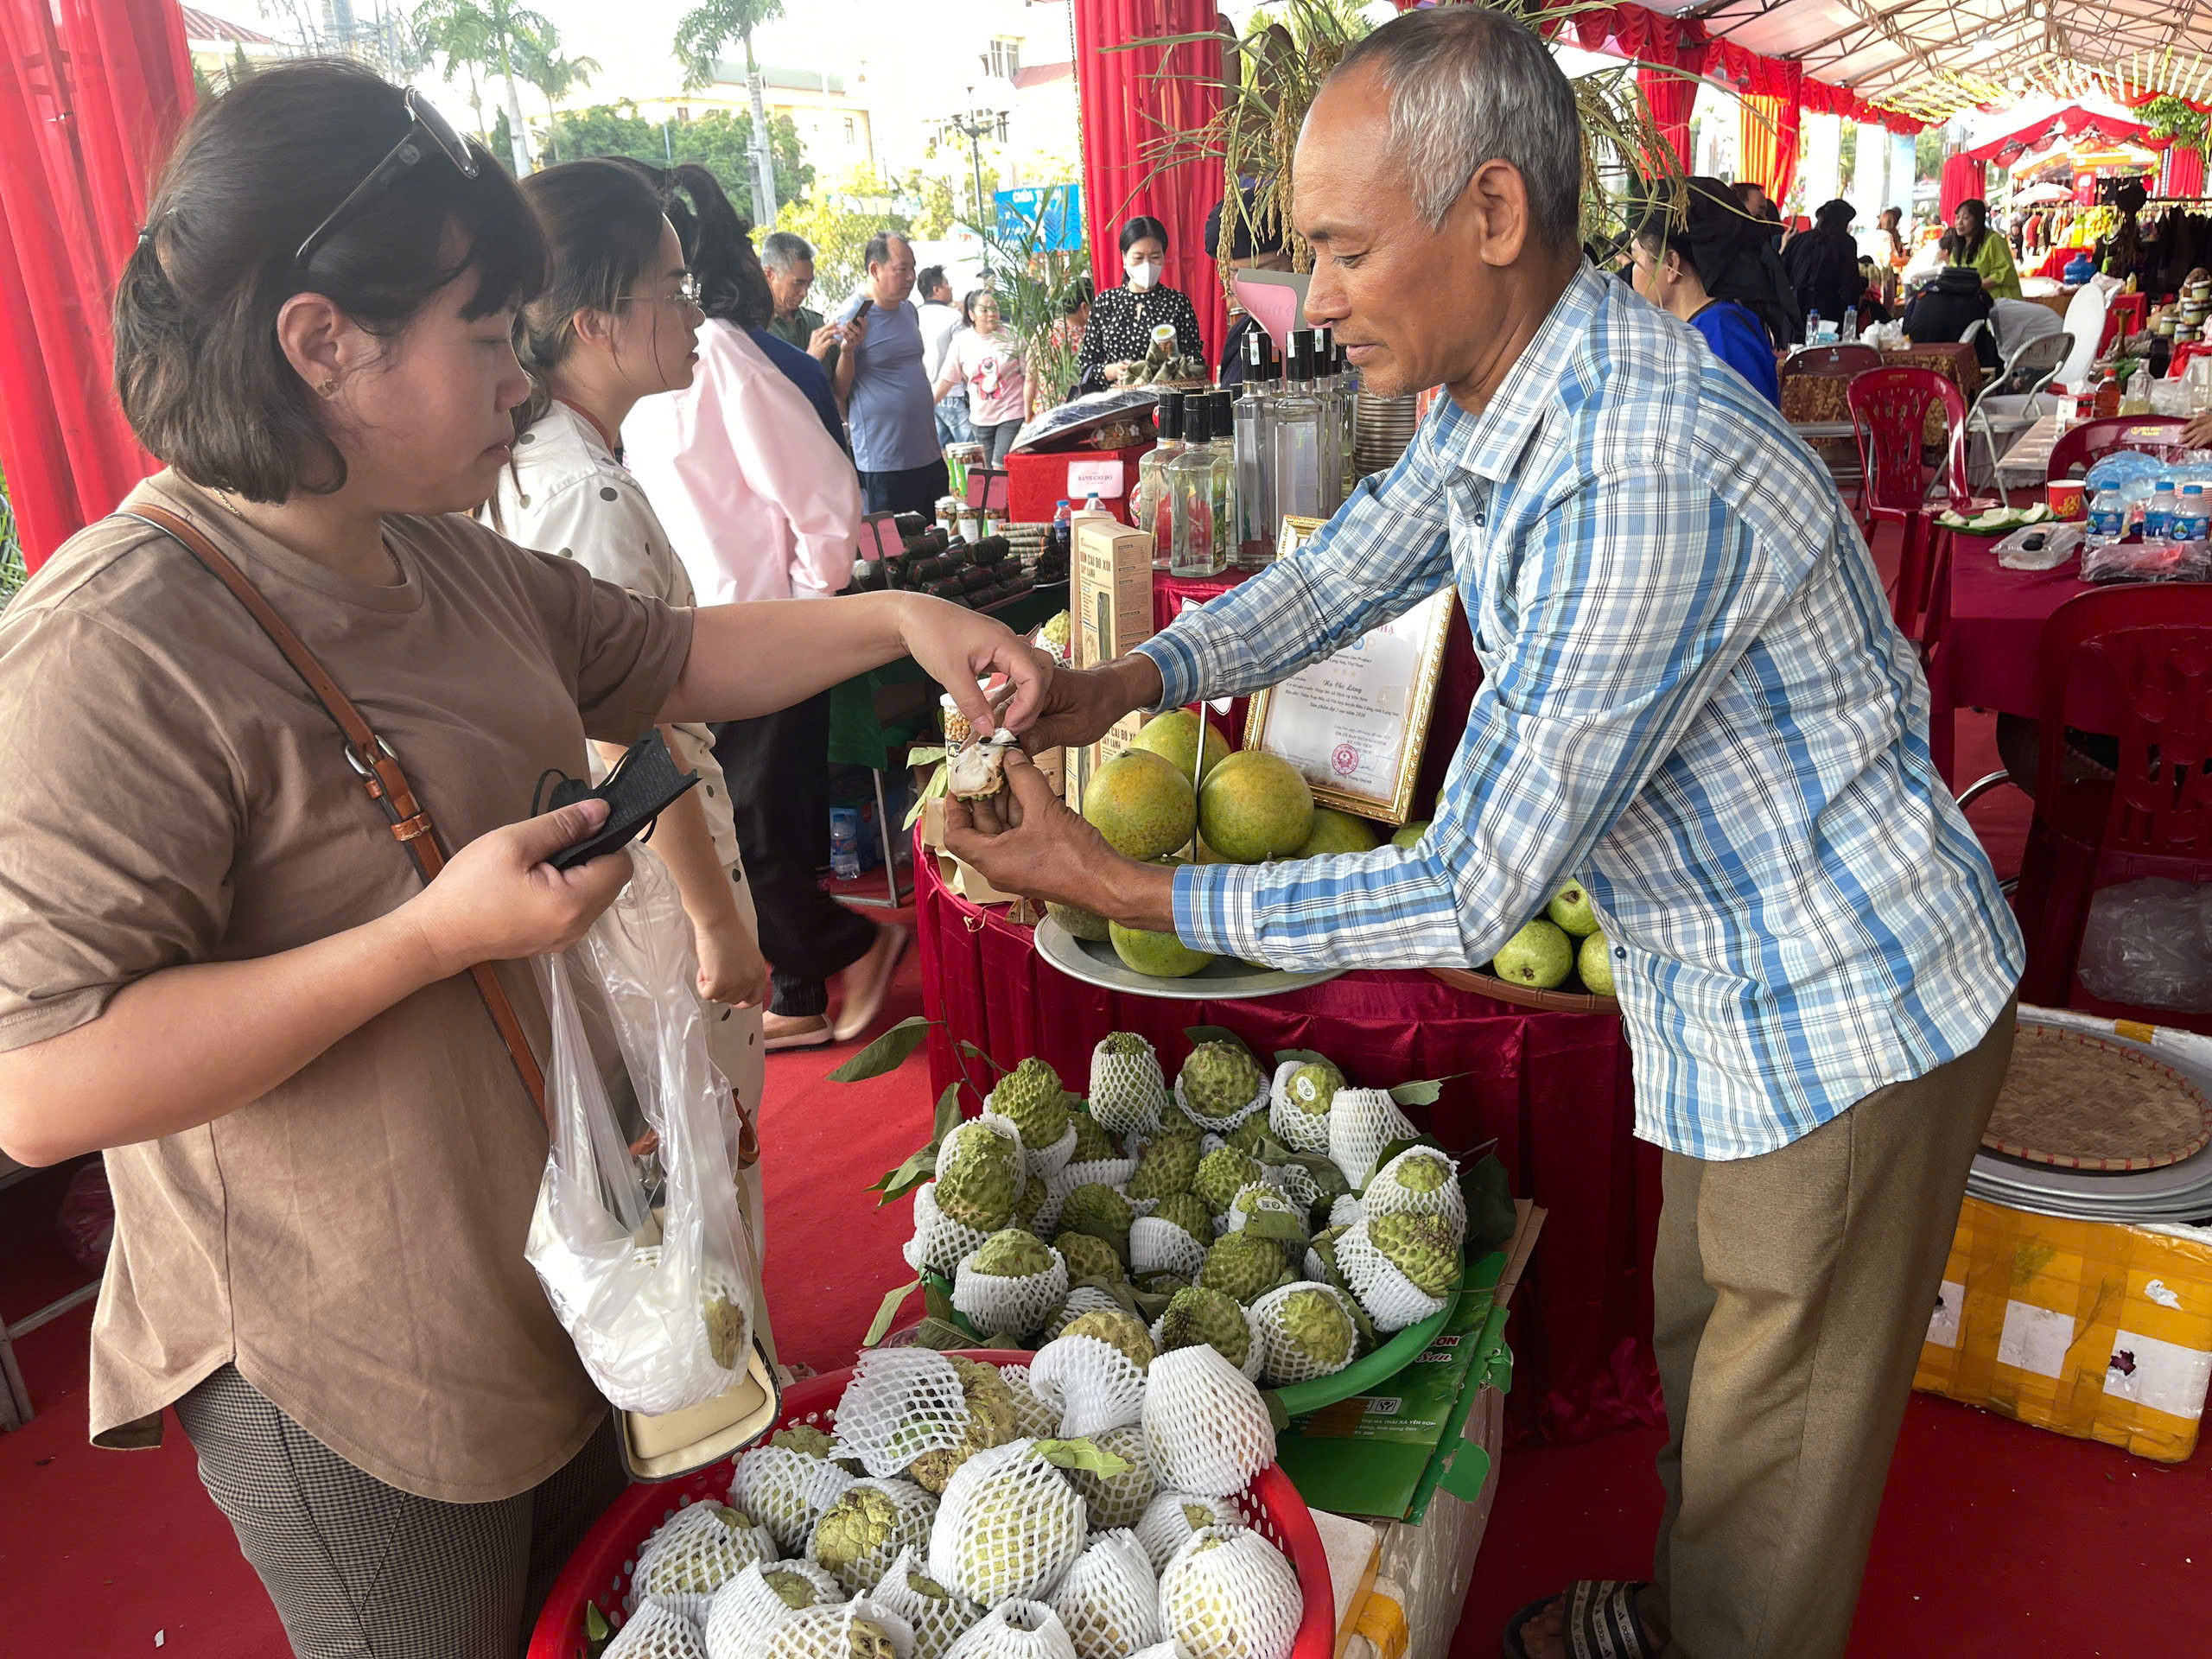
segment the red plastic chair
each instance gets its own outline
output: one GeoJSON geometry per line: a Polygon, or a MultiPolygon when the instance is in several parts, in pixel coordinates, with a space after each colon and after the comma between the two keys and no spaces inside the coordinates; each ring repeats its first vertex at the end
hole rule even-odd
{"type": "Polygon", "coordinates": [[[2088,421],[2068,429],[2057,439],[2046,465],[2046,481],[2064,480],[2075,467],[2087,468],[2105,454],[2127,448],[2164,456],[2177,456],[2183,451],[2179,434],[2187,423],[2179,416],[2134,416],[2088,421]]]}
{"type": "Polygon", "coordinates": [[[2040,753],[2034,814],[2015,905],[2028,944],[2021,1001],[2049,1007],[2073,1006],[2116,1016],[2138,1015],[2198,1031],[2212,1030],[2212,1015],[2119,1007],[2075,990],[2075,974],[2094,888],[2108,882],[2157,876],[2212,882],[2212,584],[2143,584],[2082,594],[2058,607],[2044,624],[2039,636],[2040,753]],[[2068,763],[2065,728],[2096,731],[2117,724],[2120,758],[2113,778],[2089,775],[2068,763]]]}
{"type": "Polygon", "coordinates": [[[1973,497],[1967,485],[1966,402],[1956,384],[1933,369],[1896,365],[1854,375],[1846,390],[1865,479],[1866,530],[1870,542],[1878,524],[1890,520],[1904,526],[1904,543],[1892,602],[1893,617],[1899,629],[1916,639],[1934,587],[1947,568],[1950,537],[1935,526],[1929,499],[1938,480],[1923,468],[1923,435],[1928,411],[1940,404],[1948,429],[1947,461],[1942,477],[1949,509],[1969,516],[1990,505],[1973,497]]]}

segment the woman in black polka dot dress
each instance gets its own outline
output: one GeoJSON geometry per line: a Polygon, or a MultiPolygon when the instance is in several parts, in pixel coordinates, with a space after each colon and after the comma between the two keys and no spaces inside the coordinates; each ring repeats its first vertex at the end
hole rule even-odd
{"type": "Polygon", "coordinates": [[[1195,310],[1187,295],[1159,282],[1168,244],[1166,229],[1156,217],[1137,216],[1126,224],[1118,239],[1126,274],[1122,284],[1096,293],[1078,357],[1083,391],[1094,391],[1113,383],[1105,372],[1108,366],[1141,360],[1152,346],[1154,327],[1163,323],[1173,326],[1177,334],[1177,353],[1203,359],[1204,349],[1195,310]]]}

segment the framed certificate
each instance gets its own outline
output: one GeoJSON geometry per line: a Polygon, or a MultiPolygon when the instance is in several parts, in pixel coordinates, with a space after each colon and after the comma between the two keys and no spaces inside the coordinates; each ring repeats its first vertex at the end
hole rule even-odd
{"type": "MultiPolygon", "coordinates": [[[[1318,803],[1353,814],[1401,825],[1409,814],[1435,701],[1456,595],[1448,587],[1300,673],[1251,697],[1243,747],[1267,750],[1288,761],[1307,779],[1318,803]]],[[[1285,519],[1276,556],[1287,556],[1319,527],[1319,520],[1285,519]]]]}

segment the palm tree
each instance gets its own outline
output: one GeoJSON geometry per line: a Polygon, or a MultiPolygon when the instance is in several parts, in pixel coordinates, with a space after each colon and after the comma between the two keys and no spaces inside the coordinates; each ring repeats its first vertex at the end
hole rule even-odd
{"type": "Polygon", "coordinates": [[[704,0],[680,20],[674,44],[676,54],[684,68],[686,89],[702,88],[710,83],[717,55],[734,39],[744,46],[752,113],[754,224],[763,226],[773,223],[777,208],[766,114],[752,44],[753,30],[783,16],[783,0],[704,0]]]}
{"type": "Polygon", "coordinates": [[[426,0],[410,16],[411,27],[424,58],[443,57],[442,78],[450,84],[457,69],[465,73],[476,136],[488,146],[488,130],[485,122],[478,70],[486,63],[489,51],[487,20],[472,0],[426,0]]]}
{"type": "MultiPolygon", "coordinates": [[[[541,14],[505,0],[425,0],[414,12],[418,35],[450,29],[462,52],[460,60],[469,66],[472,99],[481,127],[481,106],[475,92],[475,67],[497,70],[504,82],[512,140],[513,169],[518,176],[529,171],[529,160],[518,87],[517,63],[527,41],[551,31],[552,25],[541,14]]],[[[448,53],[448,73],[454,60],[454,47],[441,45],[438,49],[448,53]]]]}
{"type": "Polygon", "coordinates": [[[589,57],[569,58],[561,52],[558,31],[549,27],[544,34],[532,36],[520,48],[518,60],[522,76],[544,97],[548,111],[548,160],[560,160],[554,146],[557,124],[556,101],[590,82],[591,77],[602,71],[601,64],[589,57]]]}

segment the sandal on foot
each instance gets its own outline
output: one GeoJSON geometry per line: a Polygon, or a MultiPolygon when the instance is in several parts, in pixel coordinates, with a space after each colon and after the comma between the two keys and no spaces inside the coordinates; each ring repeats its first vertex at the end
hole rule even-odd
{"type": "MultiPolygon", "coordinates": [[[[1561,1636],[1568,1659],[1659,1659],[1661,1650],[1645,1633],[1636,1611],[1636,1597],[1647,1585],[1623,1580],[1579,1580],[1569,1586],[1563,1598],[1561,1636]]],[[[1560,1597],[1545,1597],[1524,1607],[1510,1620],[1502,1637],[1505,1659],[1529,1659],[1524,1637],[1527,1626],[1560,1597]]]]}

